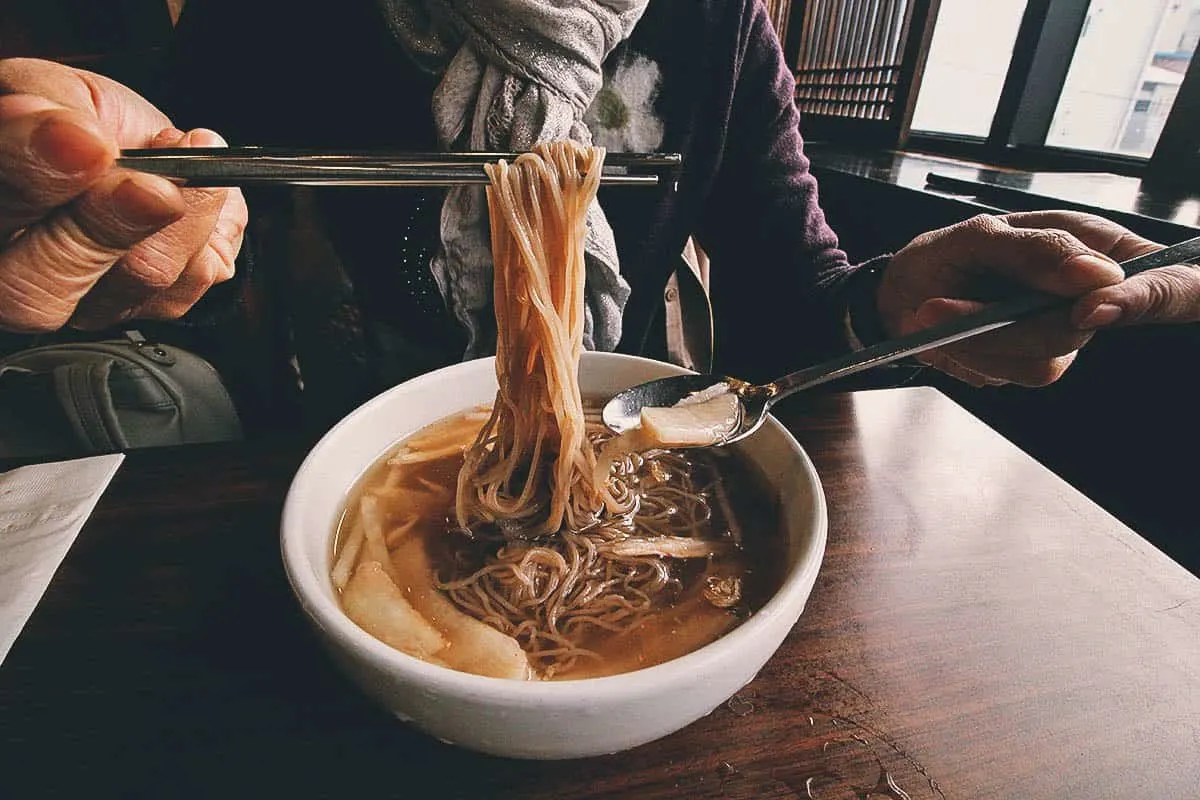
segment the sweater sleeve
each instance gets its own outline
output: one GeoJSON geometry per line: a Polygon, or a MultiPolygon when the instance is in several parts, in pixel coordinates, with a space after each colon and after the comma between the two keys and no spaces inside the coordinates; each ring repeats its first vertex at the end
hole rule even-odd
{"type": "Polygon", "coordinates": [[[717,361],[741,376],[759,378],[775,376],[847,350],[846,321],[847,297],[854,271],[819,206],[817,185],[804,152],[799,115],[794,102],[794,80],[766,11],[759,0],[730,3],[729,13],[739,13],[739,38],[732,65],[734,75],[721,162],[702,214],[698,238],[712,260],[712,289],[715,320],[717,361]]]}

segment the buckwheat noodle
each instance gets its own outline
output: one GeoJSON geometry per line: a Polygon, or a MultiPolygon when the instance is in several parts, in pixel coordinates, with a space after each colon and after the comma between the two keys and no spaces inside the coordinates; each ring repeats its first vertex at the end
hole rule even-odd
{"type": "Polygon", "coordinates": [[[586,214],[599,186],[604,150],[563,141],[541,145],[510,163],[488,165],[497,337],[496,371],[499,387],[492,410],[465,456],[453,505],[457,529],[449,535],[465,537],[452,572],[439,585],[462,611],[516,638],[544,678],[573,667],[578,659],[596,655],[584,645],[590,633],[626,630],[681,595],[679,559],[698,559],[697,574],[730,544],[732,518],[722,506],[717,473],[711,461],[669,452],[617,454],[597,467],[597,450],[607,435],[597,419],[586,414],[578,375],[584,332],[586,214]]]}
{"type": "Polygon", "coordinates": [[[602,497],[594,482],[595,454],[587,439],[578,368],[583,348],[586,214],[599,186],[604,150],[555,141],[517,158],[511,166],[503,161],[486,166],[490,182],[487,192],[494,264],[494,299],[497,327],[496,370],[499,386],[491,416],[467,456],[458,484],[456,511],[459,524],[465,528],[473,521],[504,520],[531,535],[554,533],[561,528],[565,519],[573,529],[593,521],[602,497]]]}

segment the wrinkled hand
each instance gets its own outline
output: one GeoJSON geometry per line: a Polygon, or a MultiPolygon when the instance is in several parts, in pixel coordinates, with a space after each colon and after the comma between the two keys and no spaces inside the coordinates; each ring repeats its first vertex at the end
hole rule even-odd
{"type": "Polygon", "coordinates": [[[21,332],[53,331],[68,324],[83,329],[98,329],[131,317],[174,318],[184,314],[213,284],[231,278],[247,218],[245,202],[237,190],[180,189],[161,177],[116,168],[113,163],[121,148],[225,145],[218,135],[207,130],[178,131],[164,114],[131,90],[102,76],[51,62],[29,59],[0,60],[0,328],[21,332]]]}
{"type": "Polygon", "coordinates": [[[1161,248],[1104,218],[1075,212],[1049,211],[977,217],[953,226],[921,235],[896,254],[884,273],[876,299],[886,327],[893,336],[911,332],[979,310],[987,301],[1031,289],[1077,299],[1068,310],[1045,313],[1005,328],[933,350],[918,357],[926,363],[976,386],[1012,383],[1038,387],[1058,380],[1097,329],[1117,325],[1200,321],[1200,269],[1187,265],[1150,270],[1126,280],[1116,262],[1161,248]]]}

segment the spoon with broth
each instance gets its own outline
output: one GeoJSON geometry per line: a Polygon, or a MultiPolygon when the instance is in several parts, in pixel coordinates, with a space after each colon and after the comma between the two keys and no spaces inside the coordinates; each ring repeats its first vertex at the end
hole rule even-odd
{"type": "MultiPolygon", "coordinates": [[[[612,398],[605,406],[601,415],[605,426],[619,434],[638,429],[663,447],[724,446],[745,438],[760,428],[774,404],[797,392],[961,340],[1005,327],[1035,314],[1069,306],[1073,299],[1043,294],[1031,294],[992,304],[976,313],[871,346],[801,370],[760,386],[727,376],[689,374],[656,380],[626,389],[612,398]]],[[[1200,256],[1200,236],[1120,263],[1128,277],[1150,269],[1193,261],[1200,256]]]]}

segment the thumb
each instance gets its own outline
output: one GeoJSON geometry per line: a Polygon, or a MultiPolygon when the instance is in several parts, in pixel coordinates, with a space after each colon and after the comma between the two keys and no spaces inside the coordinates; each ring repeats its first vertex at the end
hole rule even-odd
{"type": "Polygon", "coordinates": [[[178,188],[159,176],[113,169],[74,201],[20,232],[0,254],[0,328],[20,332],[39,332],[59,329],[68,321],[80,301],[105,272],[135,244],[181,217],[187,209],[178,188]]]}
{"type": "Polygon", "coordinates": [[[1184,323],[1200,321],[1200,267],[1189,265],[1178,265],[1147,271],[1114,285],[1101,288],[1081,297],[1072,308],[1071,321],[1080,330],[1093,330],[1107,327],[1163,323],[1184,323]]]}
{"type": "Polygon", "coordinates": [[[10,95],[0,97],[0,241],[79,195],[109,168],[117,153],[116,146],[100,129],[96,121],[79,112],[57,106],[41,98],[10,95]]]}

